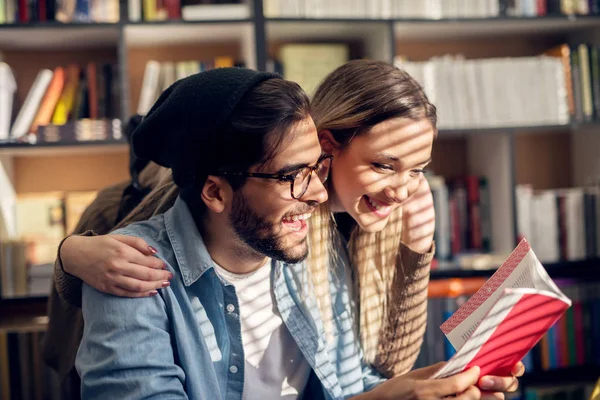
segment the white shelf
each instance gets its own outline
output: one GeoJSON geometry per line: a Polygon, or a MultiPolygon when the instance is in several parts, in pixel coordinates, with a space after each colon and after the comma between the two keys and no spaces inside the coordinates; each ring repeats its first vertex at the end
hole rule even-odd
{"type": "Polygon", "coordinates": [[[64,24],[52,23],[54,24],[26,25],[0,25],[0,50],[52,50],[90,48],[117,47],[120,29],[118,24],[64,24]]]}
{"type": "Polygon", "coordinates": [[[418,40],[429,41],[434,40],[438,41],[448,39],[468,39],[495,36],[529,35],[529,36],[573,33],[594,28],[600,28],[600,17],[543,17],[541,18],[502,18],[463,20],[416,20],[396,21],[395,26],[395,35],[397,40],[418,40]]]}
{"type": "Polygon", "coordinates": [[[144,47],[176,44],[199,43],[205,42],[212,43],[238,41],[243,41],[249,36],[253,36],[254,28],[252,22],[238,22],[232,21],[220,22],[213,22],[200,21],[196,22],[156,23],[127,24],[125,27],[125,42],[127,46],[138,47],[144,47]]]}

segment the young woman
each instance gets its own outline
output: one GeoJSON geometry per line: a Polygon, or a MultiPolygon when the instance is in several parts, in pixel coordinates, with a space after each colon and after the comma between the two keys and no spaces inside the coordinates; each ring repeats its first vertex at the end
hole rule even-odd
{"type": "MultiPolygon", "coordinates": [[[[354,279],[357,289],[361,339],[366,359],[382,374],[388,376],[403,374],[411,369],[420,349],[425,328],[427,292],[430,264],[434,250],[433,240],[434,214],[430,189],[423,175],[423,170],[430,160],[433,141],[436,135],[436,109],[428,100],[419,84],[403,71],[383,62],[356,60],[346,64],[330,74],[315,92],[312,105],[314,117],[324,152],[334,155],[328,189],[331,201],[311,218],[311,252],[308,265],[325,323],[332,320],[329,286],[329,264],[338,254],[332,245],[339,236],[346,239],[348,252],[354,268],[354,279]]],[[[168,284],[163,278],[152,252],[143,241],[111,235],[94,238],[74,236],[65,241],[60,250],[62,268],[57,268],[57,274],[67,273],[77,276],[97,289],[118,295],[135,297],[151,295],[168,284]]],[[[513,377],[484,377],[480,382],[481,387],[495,391],[516,390],[513,377]]],[[[147,215],[136,213],[147,218],[168,208],[173,201],[167,201],[161,205],[144,203],[147,215]]],[[[178,195],[167,181],[156,191],[171,192],[171,200],[178,195]]],[[[516,376],[523,374],[520,363],[514,370],[516,376]]]]}

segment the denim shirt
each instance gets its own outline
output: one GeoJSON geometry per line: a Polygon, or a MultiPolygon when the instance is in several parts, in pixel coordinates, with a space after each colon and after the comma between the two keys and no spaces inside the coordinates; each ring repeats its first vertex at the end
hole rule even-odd
{"type": "MultiPolygon", "coordinates": [[[[76,367],[82,379],[82,399],[242,399],[244,383],[244,350],[242,344],[238,303],[234,287],[221,279],[215,272],[212,261],[185,202],[178,198],[175,204],[168,212],[144,222],[133,224],[114,233],[141,237],[158,250],[157,256],[163,260],[174,276],[169,287],[160,290],[157,296],[134,299],[122,298],[102,293],[84,283],[82,308],[85,323],[82,341],[76,359],[76,367]]],[[[364,364],[355,326],[353,298],[346,257],[332,269],[332,305],[335,317],[332,337],[326,338],[315,298],[310,295],[305,263],[289,264],[273,261],[272,272],[273,290],[277,308],[287,328],[313,370],[303,397],[333,399],[344,398],[369,390],[383,380],[374,370],[364,364]]]]}

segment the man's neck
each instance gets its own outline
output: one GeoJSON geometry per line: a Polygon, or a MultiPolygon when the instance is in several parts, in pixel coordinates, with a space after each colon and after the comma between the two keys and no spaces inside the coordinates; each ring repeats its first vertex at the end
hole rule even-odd
{"type": "Polygon", "coordinates": [[[243,274],[252,272],[263,266],[267,260],[266,256],[252,249],[246,244],[241,241],[230,229],[226,221],[217,221],[220,216],[210,215],[203,227],[202,234],[205,245],[212,259],[220,266],[230,272],[238,274],[243,274]]]}

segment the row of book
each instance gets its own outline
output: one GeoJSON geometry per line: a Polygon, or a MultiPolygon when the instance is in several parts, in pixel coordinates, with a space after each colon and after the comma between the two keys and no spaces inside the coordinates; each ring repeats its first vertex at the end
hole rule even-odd
{"type": "Polygon", "coordinates": [[[115,23],[119,21],[119,0],[2,0],[0,3],[0,24],[26,23],[47,22],[57,21],[64,23],[76,22],[83,23],[115,23]]]}
{"type": "Polygon", "coordinates": [[[407,61],[403,56],[396,57],[395,65],[405,70],[422,85],[429,99],[436,105],[438,112],[438,127],[447,129],[500,127],[505,126],[526,126],[567,124],[570,120],[562,61],[556,57],[544,56],[511,58],[467,59],[459,55],[447,55],[420,62],[407,61]]]}
{"type": "Polygon", "coordinates": [[[133,22],[144,21],[150,22],[154,21],[177,20],[181,19],[189,21],[200,20],[230,20],[247,19],[251,17],[250,5],[246,1],[238,0],[156,0],[128,0],[128,7],[129,21],[133,22]]]}
{"type": "Polygon", "coordinates": [[[236,62],[234,58],[229,56],[221,56],[211,60],[204,60],[200,61],[196,60],[180,61],[176,62],[168,61],[158,62],[160,61],[150,60],[146,63],[137,111],[139,115],[145,116],[152,106],[162,91],[167,88],[176,81],[196,73],[216,68],[239,66],[244,66],[243,62],[236,62]]]}
{"type": "Polygon", "coordinates": [[[490,251],[492,247],[491,240],[491,220],[489,186],[486,178],[472,175],[459,179],[454,179],[447,182],[440,176],[427,176],[432,192],[436,214],[436,227],[434,238],[436,245],[436,259],[444,261],[452,260],[462,253],[475,251],[484,253],[490,251]]]}
{"type": "MultiPolygon", "coordinates": [[[[586,283],[556,279],[557,284],[573,304],[561,318],[525,357],[523,361],[528,372],[542,371],[586,365],[600,365],[600,283],[586,283]]],[[[438,327],[445,321],[459,308],[486,282],[486,278],[466,278],[462,279],[440,280],[430,282],[427,323],[424,342],[415,367],[421,367],[450,359],[456,351],[438,327]]]]}
{"type": "Polygon", "coordinates": [[[0,298],[5,298],[48,295],[51,286],[54,261],[59,243],[67,234],[72,232],[85,208],[95,199],[96,191],[88,192],[52,192],[37,194],[19,195],[16,199],[14,206],[7,210],[0,209],[0,223],[14,221],[14,226],[6,226],[4,230],[11,233],[6,240],[0,240],[0,298]],[[15,215],[9,215],[12,208],[15,215]]]}
{"type": "Polygon", "coordinates": [[[527,387],[519,397],[507,397],[507,399],[517,400],[598,400],[597,393],[593,396],[594,392],[594,386],[592,382],[587,384],[576,384],[545,387],[527,387]]]}
{"type": "Polygon", "coordinates": [[[449,19],[472,18],[491,18],[503,16],[524,17],[538,17],[548,15],[587,15],[600,13],[600,2],[596,0],[449,0],[429,0],[425,1],[403,0],[263,0],[263,4],[265,16],[272,18],[350,18],[373,19],[449,19]]]}
{"type": "Polygon", "coordinates": [[[118,65],[110,63],[99,64],[91,62],[84,66],[72,64],[65,67],[59,66],[53,69],[43,69],[39,71],[11,127],[11,116],[13,112],[13,99],[16,89],[16,81],[12,70],[8,64],[0,62],[0,99],[5,101],[0,101],[0,141],[17,141],[25,137],[29,134],[36,134],[41,126],[52,125],[63,125],[70,121],[85,119],[97,120],[114,118],[118,118],[119,89],[118,65]]]}
{"type": "Polygon", "coordinates": [[[42,356],[42,349],[44,332],[39,330],[36,324],[32,324],[33,332],[6,331],[0,331],[0,400],[58,400],[62,398],[58,376],[53,370],[44,363],[42,356]]]}
{"type": "Polygon", "coordinates": [[[516,190],[516,202],[517,228],[519,236],[527,238],[542,262],[573,261],[600,258],[600,187],[576,188],[536,191],[529,185],[517,185],[516,190]]]}

